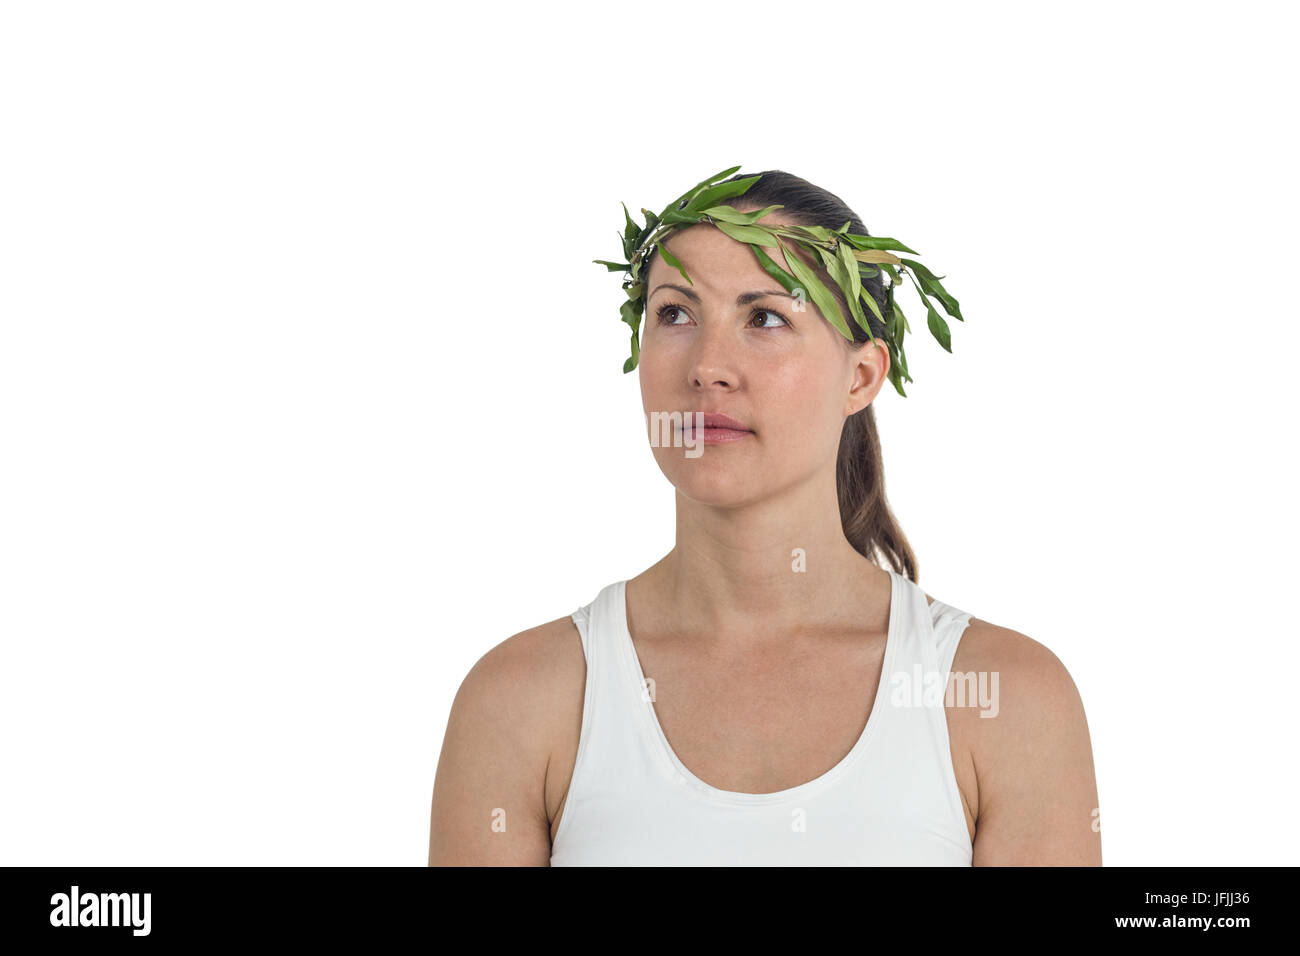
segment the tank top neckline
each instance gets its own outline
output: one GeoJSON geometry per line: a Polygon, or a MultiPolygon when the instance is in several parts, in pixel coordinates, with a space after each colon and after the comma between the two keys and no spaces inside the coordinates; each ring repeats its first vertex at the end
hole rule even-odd
{"type": "MultiPolygon", "coordinates": [[[[899,632],[907,612],[903,606],[904,592],[902,576],[890,568],[883,568],[891,577],[890,605],[885,648],[880,676],[872,706],[863,730],[849,752],[831,768],[813,779],[786,789],[764,793],[753,793],[725,790],[706,783],[685,766],[671,746],[662,728],[652,702],[646,699],[646,706],[638,708],[643,714],[642,723],[655,748],[677,780],[702,796],[716,802],[739,806],[767,805],[810,796],[829,786],[847,773],[866,749],[883,718],[886,687],[900,640],[899,632]]],[[[618,583],[614,607],[622,652],[620,656],[636,680],[638,688],[645,689],[647,682],[627,624],[626,580],[618,583]]]]}

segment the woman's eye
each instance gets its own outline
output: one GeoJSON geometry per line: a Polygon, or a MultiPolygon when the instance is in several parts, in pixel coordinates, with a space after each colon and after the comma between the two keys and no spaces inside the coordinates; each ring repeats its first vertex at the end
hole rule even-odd
{"type": "MultiPolygon", "coordinates": [[[[758,310],[755,314],[755,319],[762,321],[760,317],[765,316],[772,317],[779,320],[781,324],[788,325],[788,321],[779,313],[769,310],[758,310]]],[[[779,325],[762,325],[763,328],[771,328],[780,327],[779,325]]]]}
{"type": "Polygon", "coordinates": [[[682,310],[676,306],[665,306],[658,311],[659,319],[662,324],[671,325],[680,324],[673,320],[676,316],[682,314],[682,310]]]}

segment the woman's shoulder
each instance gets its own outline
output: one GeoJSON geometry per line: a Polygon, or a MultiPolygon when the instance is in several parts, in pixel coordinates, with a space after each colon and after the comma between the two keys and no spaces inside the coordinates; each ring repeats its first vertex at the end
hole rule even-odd
{"type": "Polygon", "coordinates": [[[519,632],[494,645],[474,663],[461,682],[451,706],[435,779],[430,860],[489,859],[544,862],[547,846],[545,821],[555,804],[555,755],[565,727],[580,719],[584,663],[576,627],[568,618],[559,618],[519,632]],[[468,826],[484,806],[514,806],[526,822],[510,831],[521,834],[518,841],[484,843],[468,826]]]}
{"type": "Polygon", "coordinates": [[[491,699],[499,706],[507,699],[515,718],[535,721],[572,702],[573,694],[565,692],[577,690],[577,701],[580,707],[585,676],[585,660],[577,627],[571,615],[566,615],[513,634],[490,648],[472,667],[462,683],[462,692],[491,699]]]}
{"type": "Polygon", "coordinates": [[[1017,630],[978,618],[971,615],[963,633],[953,661],[952,671],[998,672],[1005,677],[1015,678],[1023,693],[1034,689],[1038,694],[1056,694],[1064,690],[1067,683],[1073,689],[1073,682],[1063,662],[1047,645],[1017,630]]]}
{"type": "Polygon", "coordinates": [[[977,847],[976,860],[1033,863],[1051,858],[1100,862],[1099,849],[1095,844],[1096,785],[1089,729],[1081,694],[1064,662],[1044,643],[1018,630],[971,616],[955,652],[945,708],[959,784],[982,842],[977,847]]]}
{"type": "Polygon", "coordinates": [[[933,616],[967,621],[962,630],[952,666],[953,671],[991,671],[996,668],[1008,670],[1016,676],[1031,679],[1039,686],[1048,689],[1060,689],[1052,686],[1070,678],[1068,671],[1054,652],[1044,644],[1019,631],[978,618],[922,591],[933,616]]]}
{"type": "Polygon", "coordinates": [[[1011,775],[1014,768],[1024,766],[1026,761],[1043,762],[1059,758],[1074,760],[1090,754],[1086,717],[1080,693],[1066,665],[1047,645],[1015,629],[971,616],[960,638],[951,666],[953,688],[973,689],[977,697],[960,700],[955,691],[946,708],[951,732],[967,747],[982,782],[1011,775]]]}
{"type": "Polygon", "coordinates": [[[580,634],[572,615],[566,615],[512,635],[489,650],[473,667],[475,696],[496,709],[506,730],[541,769],[540,777],[534,778],[552,837],[564,805],[580,739],[586,683],[586,661],[580,634]]]}

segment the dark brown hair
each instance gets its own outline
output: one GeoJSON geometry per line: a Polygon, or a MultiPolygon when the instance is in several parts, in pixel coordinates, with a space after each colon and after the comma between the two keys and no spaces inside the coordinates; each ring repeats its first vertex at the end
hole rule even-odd
{"type": "MultiPolygon", "coordinates": [[[[847,539],[860,554],[879,565],[882,559],[914,582],[918,580],[918,569],[915,555],[887,501],[881,447],[872,404],[847,418],[842,430],[837,461],[837,489],[842,528],[847,539]]],[[[760,175],[760,179],[728,204],[741,211],[752,211],[776,204],[783,206],[777,213],[795,224],[836,230],[848,220],[851,233],[870,236],[859,216],[836,195],[797,176],[780,170],[770,170],[757,174],[748,173],[734,176],[729,181],[760,175]]],[[[852,344],[841,337],[847,348],[859,349],[871,339],[852,318],[844,294],[818,263],[815,271],[837,299],[854,337],[852,344]]],[[[864,290],[871,295],[886,319],[892,318],[892,311],[880,272],[874,277],[862,279],[864,290]]],[[[874,335],[883,338],[886,329],[869,308],[863,308],[874,335]]]]}

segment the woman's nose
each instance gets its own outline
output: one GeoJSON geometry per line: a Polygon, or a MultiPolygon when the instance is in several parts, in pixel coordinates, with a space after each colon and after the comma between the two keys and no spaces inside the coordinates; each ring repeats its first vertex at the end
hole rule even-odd
{"type": "Polygon", "coordinates": [[[737,379],[736,364],[736,344],[724,328],[701,331],[692,350],[690,373],[691,384],[698,387],[713,386],[733,387],[737,379]]]}

